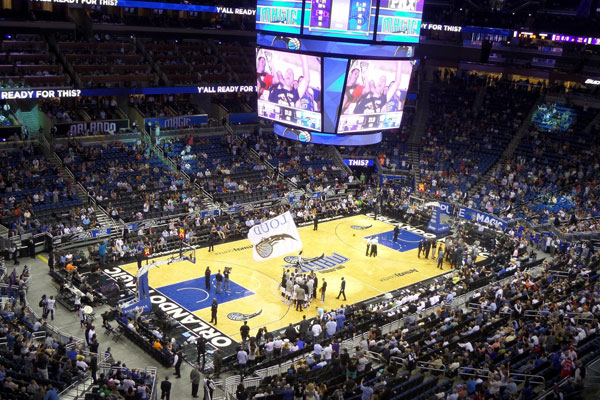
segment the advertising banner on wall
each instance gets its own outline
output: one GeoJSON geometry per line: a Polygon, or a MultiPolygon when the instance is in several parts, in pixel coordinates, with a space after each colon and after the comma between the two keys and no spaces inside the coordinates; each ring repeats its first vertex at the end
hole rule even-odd
{"type": "Polygon", "coordinates": [[[155,123],[158,123],[162,129],[175,129],[192,127],[207,123],[208,119],[207,114],[203,114],[199,115],[193,115],[170,117],[147,118],[143,121],[145,121],[145,126],[148,126],[149,123],[153,125],[153,127],[155,123]]]}
{"type": "Polygon", "coordinates": [[[458,217],[469,221],[492,227],[497,229],[504,230],[507,224],[506,221],[500,219],[493,215],[489,214],[476,210],[464,207],[460,207],[458,214],[458,217]]]}
{"type": "Polygon", "coordinates": [[[89,121],[81,121],[69,123],[61,123],[53,125],[56,127],[58,136],[78,136],[82,135],[86,132],[95,133],[102,133],[110,131],[116,132],[122,129],[129,129],[129,121],[125,118],[120,120],[89,121]]]}

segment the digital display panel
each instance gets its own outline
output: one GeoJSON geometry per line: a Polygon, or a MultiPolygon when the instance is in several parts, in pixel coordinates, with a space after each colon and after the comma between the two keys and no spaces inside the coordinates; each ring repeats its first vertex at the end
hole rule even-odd
{"type": "Polygon", "coordinates": [[[336,133],[352,133],[377,130],[398,128],[401,122],[403,109],[410,81],[413,65],[413,61],[403,60],[351,60],[346,80],[341,110],[336,133]]]}
{"type": "Polygon", "coordinates": [[[340,58],[324,57],[323,62],[324,71],[323,82],[323,131],[332,133],[336,131],[336,124],[338,120],[339,107],[344,91],[344,83],[349,60],[340,58]]]}
{"type": "Polygon", "coordinates": [[[290,50],[299,50],[305,52],[316,52],[348,57],[370,57],[374,54],[382,58],[411,58],[414,54],[415,46],[406,44],[401,45],[379,44],[375,44],[368,42],[347,42],[339,40],[324,40],[308,38],[299,38],[286,35],[278,35],[270,33],[257,33],[257,45],[290,50]]]}
{"type": "Polygon", "coordinates": [[[358,39],[372,40],[375,22],[377,0],[305,0],[305,4],[303,34],[306,35],[358,39]]]}
{"type": "Polygon", "coordinates": [[[315,132],[296,128],[289,128],[276,123],[273,126],[274,133],[285,138],[302,142],[338,146],[365,146],[380,143],[382,139],[382,132],[377,132],[358,134],[351,134],[341,135],[315,132]]]}
{"type": "Polygon", "coordinates": [[[322,69],[320,57],[296,53],[286,52],[263,48],[258,48],[256,57],[257,79],[258,116],[291,125],[321,131],[322,127],[321,107],[322,103],[322,92],[321,79],[322,69]]]}
{"type": "Polygon", "coordinates": [[[424,0],[380,0],[379,9],[379,14],[376,32],[376,41],[418,43],[420,33],[424,0]]]}
{"type": "Polygon", "coordinates": [[[260,30],[285,33],[300,34],[302,11],[302,0],[292,1],[270,0],[257,0],[256,19],[256,29],[260,30]]]}
{"type": "Polygon", "coordinates": [[[343,159],[344,163],[348,166],[363,167],[371,167],[375,165],[375,163],[373,159],[352,159],[347,158],[343,159]]]}

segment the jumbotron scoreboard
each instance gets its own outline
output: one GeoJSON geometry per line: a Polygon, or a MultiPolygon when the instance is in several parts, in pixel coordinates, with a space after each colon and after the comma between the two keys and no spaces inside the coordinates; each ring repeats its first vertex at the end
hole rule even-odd
{"type": "Polygon", "coordinates": [[[340,145],[365,145],[381,142],[382,131],[398,128],[401,124],[404,106],[413,69],[415,46],[419,40],[424,0],[258,0],[256,15],[257,40],[256,59],[258,106],[258,116],[275,122],[275,132],[284,137],[307,142],[340,145]]]}

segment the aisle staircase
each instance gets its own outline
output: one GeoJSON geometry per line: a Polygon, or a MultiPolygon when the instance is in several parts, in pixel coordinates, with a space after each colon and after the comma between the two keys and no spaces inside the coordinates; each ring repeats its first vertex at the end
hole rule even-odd
{"type": "Polygon", "coordinates": [[[420,181],[420,145],[418,144],[409,143],[408,145],[409,161],[412,167],[412,170],[414,174],[414,179],[415,185],[414,189],[416,190],[420,181]]]}
{"type": "Polygon", "coordinates": [[[420,170],[419,166],[420,160],[420,151],[421,139],[426,129],[430,113],[430,101],[429,101],[431,89],[433,82],[429,81],[423,81],[422,89],[420,93],[417,108],[417,114],[411,135],[408,140],[408,151],[409,161],[412,167],[412,172],[414,175],[414,189],[416,190],[420,181],[420,170]]]}
{"type": "Polygon", "coordinates": [[[62,392],[59,395],[60,399],[71,400],[84,400],[87,393],[91,392],[92,387],[94,386],[93,381],[90,375],[86,375],[85,379],[77,382],[68,387],[62,392]]]}
{"type": "Polygon", "coordinates": [[[206,191],[197,184],[192,183],[190,176],[186,173],[180,170],[177,165],[176,162],[169,157],[158,147],[153,143],[149,134],[143,128],[141,135],[142,140],[145,144],[149,145],[152,152],[161,159],[161,161],[182,179],[188,182],[190,186],[194,188],[204,196],[200,199],[203,209],[215,209],[219,207],[213,202],[213,197],[206,191]]]}
{"type": "MultiPolygon", "coordinates": [[[[255,160],[257,164],[261,164],[267,167],[269,171],[271,176],[274,176],[276,166],[272,165],[271,163],[260,156],[253,148],[249,147],[248,152],[255,160]]],[[[241,147],[243,139],[236,133],[228,122],[224,126],[227,132],[232,135],[234,141],[241,147]]],[[[285,180],[289,188],[291,188],[303,194],[305,191],[301,188],[289,178],[285,177],[280,171],[278,176],[285,180]]]]}
{"type": "Polygon", "coordinates": [[[482,104],[486,94],[487,90],[487,86],[483,84],[478,91],[474,102],[472,108],[473,115],[476,117],[477,116],[482,104]]]}
{"type": "Polygon", "coordinates": [[[28,128],[29,132],[29,138],[32,139],[37,137],[40,126],[41,127],[38,115],[38,107],[37,105],[29,111],[22,111],[18,108],[15,114],[23,126],[28,128]]]}
{"type": "Polygon", "coordinates": [[[417,108],[416,122],[414,128],[408,141],[409,144],[417,144],[417,145],[421,143],[421,138],[426,127],[430,112],[430,105],[429,100],[431,88],[433,83],[428,81],[424,81],[422,86],[422,90],[419,96],[417,108]]]}
{"type": "Polygon", "coordinates": [[[110,228],[114,230],[120,229],[121,225],[114,221],[104,209],[96,204],[95,200],[91,198],[81,183],[79,183],[73,173],[65,166],[60,158],[53,149],[44,136],[41,136],[39,140],[40,145],[45,154],[46,158],[56,167],[61,177],[66,181],[77,182],[77,195],[84,205],[90,206],[94,209],[94,213],[100,226],[104,228],[110,228]]]}
{"type": "Polygon", "coordinates": [[[584,132],[587,133],[589,133],[594,126],[600,125],[600,112],[598,112],[594,119],[584,128],[584,132]]]}
{"type": "Polygon", "coordinates": [[[529,112],[521,124],[521,125],[501,155],[498,159],[486,172],[471,188],[468,193],[470,198],[480,191],[482,187],[486,185],[498,170],[504,168],[508,159],[510,159],[519,145],[523,137],[527,134],[533,114],[537,108],[544,100],[544,95],[540,95],[536,101],[532,106],[529,112]]]}
{"type": "Polygon", "coordinates": [[[337,167],[344,171],[345,171],[346,175],[352,175],[352,171],[351,171],[350,167],[345,164],[342,156],[336,146],[329,146],[328,145],[327,150],[332,159],[337,167]]]}

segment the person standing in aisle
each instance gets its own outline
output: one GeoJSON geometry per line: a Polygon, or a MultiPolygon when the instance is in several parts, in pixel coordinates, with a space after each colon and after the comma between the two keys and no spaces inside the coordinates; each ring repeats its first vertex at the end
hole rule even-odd
{"type": "Polygon", "coordinates": [[[175,371],[174,376],[175,374],[177,379],[181,378],[181,367],[183,360],[183,354],[180,348],[175,354],[174,359],[173,365],[175,369],[175,371]]]}
{"type": "Polygon", "coordinates": [[[14,265],[19,265],[18,256],[18,250],[17,246],[13,243],[10,248],[11,257],[14,263],[14,265]]]}
{"type": "Polygon", "coordinates": [[[48,299],[46,304],[47,314],[50,314],[51,318],[51,320],[54,320],[55,309],[55,305],[56,301],[53,296],[49,296],[51,297],[48,299]]]}
{"type": "Polygon", "coordinates": [[[200,370],[199,372],[200,367],[201,366],[197,365],[191,370],[190,375],[190,380],[192,384],[192,397],[194,398],[198,398],[198,391],[201,377],[200,370]]]}
{"type": "Polygon", "coordinates": [[[109,240],[107,238],[107,240],[100,244],[99,247],[99,262],[101,266],[105,266],[104,265],[106,261],[107,248],[109,240]]]}
{"type": "Polygon", "coordinates": [[[200,365],[200,357],[202,357],[202,366],[201,370],[204,371],[206,358],[206,339],[202,336],[201,336],[197,339],[196,343],[197,353],[197,364],[200,365]]]}
{"type": "Polygon", "coordinates": [[[341,284],[339,293],[336,299],[339,299],[343,294],[344,300],[345,302],[346,300],[345,290],[346,286],[346,282],[343,276],[341,279],[341,284]]]}
{"type": "Polygon", "coordinates": [[[169,380],[168,376],[165,376],[165,380],[162,381],[160,386],[161,388],[161,395],[160,399],[163,400],[170,400],[171,383],[169,380]]]}
{"type": "Polygon", "coordinates": [[[54,271],[54,251],[50,251],[48,257],[48,266],[51,272],[54,271]]]}
{"type": "Polygon", "coordinates": [[[217,316],[218,306],[217,299],[213,297],[213,301],[211,307],[211,319],[210,323],[212,323],[215,325],[217,325],[217,316]]]}
{"type": "Polygon", "coordinates": [[[204,393],[203,400],[212,400],[215,387],[215,385],[211,375],[206,375],[204,379],[204,393]]]}
{"type": "Polygon", "coordinates": [[[213,358],[214,376],[217,378],[219,378],[223,361],[222,352],[218,347],[213,354],[213,358]]]}

